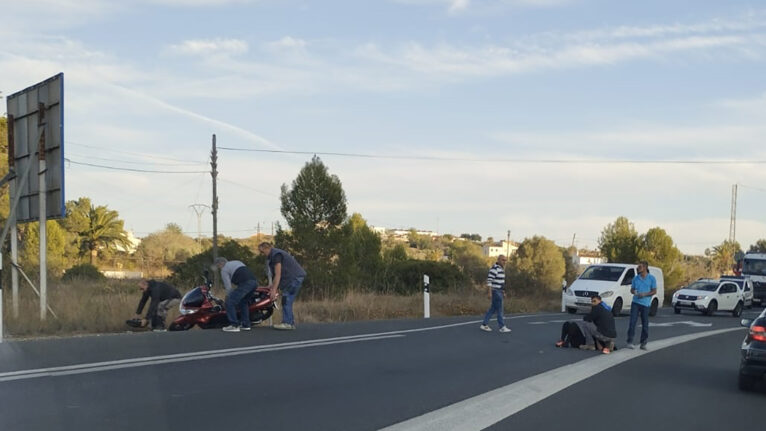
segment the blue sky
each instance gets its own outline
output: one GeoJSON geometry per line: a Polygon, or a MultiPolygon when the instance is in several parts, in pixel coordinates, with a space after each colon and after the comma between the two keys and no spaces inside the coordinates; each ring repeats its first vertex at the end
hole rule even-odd
{"type": "MultiPolygon", "coordinates": [[[[74,162],[166,171],[205,171],[213,132],[220,147],[499,160],[489,162],[321,157],[344,184],[351,212],[360,212],[372,225],[436,230],[456,234],[471,232],[502,239],[509,228],[515,241],[539,233],[567,246],[576,232],[578,247],[594,247],[602,227],[624,214],[643,232],[656,225],[666,229],[685,253],[699,253],[728,237],[731,185],[740,183],[737,240],[746,247],[766,234],[766,175],[763,164],[733,165],[707,164],[664,165],[592,163],[538,164],[508,162],[514,159],[617,160],[766,160],[766,7],[755,1],[717,1],[459,0],[305,1],[247,0],[27,0],[23,2],[0,0],[4,16],[0,32],[0,90],[5,96],[62,71],[66,77],[66,102],[67,199],[86,196],[119,212],[139,237],[176,222],[194,236],[198,225],[189,204],[211,202],[209,174],[146,174],[90,167],[74,162]]],[[[291,182],[310,156],[248,152],[220,151],[220,232],[242,238],[280,218],[279,185],[291,182]]],[[[211,216],[205,215],[202,231],[211,232],[211,216]]]]}

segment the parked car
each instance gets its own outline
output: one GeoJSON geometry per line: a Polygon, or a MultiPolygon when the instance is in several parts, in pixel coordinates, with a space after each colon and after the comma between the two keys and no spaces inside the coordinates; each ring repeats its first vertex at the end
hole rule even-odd
{"type": "Polygon", "coordinates": [[[766,377],[766,309],[755,319],[742,319],[741,325],[749,328],[748,333],[744,339],[741,346],[741,358],[739,371],[738,384],[741,390],[753,390],[758,382],[763,382],[766,377]]]}
{"type": "Polygon", "coordinates": [[[752,308],[753,304],[754,290],[754,285],[752,279],[748,276],[721,276],[721,280],[730,280],[735,282],[743,293],[744,304],[746,308],[752,308]]]}
{"type": "Polygon", "coordinates": [[[700,279],[681,289],[674,293],[672,300],[672,304],[676,314],[680,314],[683,309],[699,311],[704,314],[711,315],[718,311],[730,311],[735,318],[740,316],[744,307],[743,293],[734,281],[722,279],[700,279]]]}
{"type": "MultiPolygon", "coordinates": [[[[633,296],[630,292],[632,279],[636,276],[636,264],[611,263],[604,264],[590,265],[564,292],[564,306],[569,313],[575,313],[579,311],[587,311],[591,309],[590,298],[596,295],[600,295],[603,301],[612,308],[613,315],[618,316],[623,310],[630,310],[633,296]]],[[[654,316],[657,312],[658,308],[663,306],[664,298],[664,281],[662,269],[649,265],[649,273],[655,277],[657,282],[657,293],[652,298],[650,309],[650,315],[654,316]]]]}

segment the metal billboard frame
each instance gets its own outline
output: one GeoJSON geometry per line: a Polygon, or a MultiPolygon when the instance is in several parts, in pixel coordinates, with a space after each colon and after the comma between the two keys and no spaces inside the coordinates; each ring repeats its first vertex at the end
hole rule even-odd
{"type": "MultiPolygon", "coordinates": [[[[40,220],[39,194],[41,187],[41,169],[45,179],[42,188],[45,192],[45,219],[60,218],[65,216],[64,163],[64,74],[60,73],[52,77],[11,95],[6,98],[7,104],[9,144],[9,160],[10,170],[18,175],[29,171],[27,180],[24,186],[14,191],[21,196],[15,213],[17,224],[40,220]]],[[[20,184],[18,176],[15,183],[20,184]]]]}

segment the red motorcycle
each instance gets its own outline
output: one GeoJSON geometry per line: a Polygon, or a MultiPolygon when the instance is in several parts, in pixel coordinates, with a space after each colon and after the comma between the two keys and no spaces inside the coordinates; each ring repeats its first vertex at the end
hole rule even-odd
{"type": "MultiPolygon", "coordinates": [[[[184,295],[179,306],[180,314],[169,326],[169,331],[179,331],[188,330],[196,325],[203,329],[223,328],[229,324],[224,305],[224,301],[212,295],[212,283],[206,270],[204,276],[205,284],[196,287],[184,295]]],[[[251,296],[249,300],[249,315],[252,325],[256,325],[269,318],[273,313],[276,307],[276,298],[271,299],[269,289],[265,287],[258,287],[251,296]]]]}

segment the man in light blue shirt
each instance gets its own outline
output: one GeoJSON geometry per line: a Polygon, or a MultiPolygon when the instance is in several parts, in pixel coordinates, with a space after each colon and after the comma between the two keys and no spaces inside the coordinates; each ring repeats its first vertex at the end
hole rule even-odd
{"type": "Polygon", "coordinates": [[[657,283],[655,277],[648,272],[648,263],[642,260],[638,265],[636,270],[639,274],[634,277],[631,283],[631,294],[634,295],[632,300],[629,325],[627,336],[627,346],[630,350],[635,348],[633,341],[637,322],[639,315],[641,316],[642,328],[640,343],[640,348],[647,351],[647,346],[649,322],[649,312],[653,295],[657,294],[657,283]]]}

